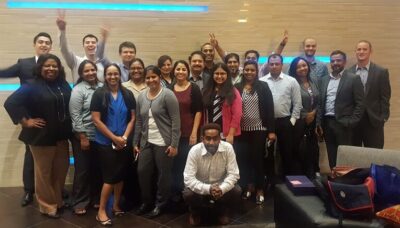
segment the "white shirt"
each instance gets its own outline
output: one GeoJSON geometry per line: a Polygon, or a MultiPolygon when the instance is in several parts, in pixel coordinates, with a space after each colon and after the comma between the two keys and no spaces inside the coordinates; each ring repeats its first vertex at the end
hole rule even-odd
{"type": "Polygon", "coordinates": [[[220,141],[220,143],[217,152],[213,155],[208,152],[207,151],[203,143],[198,143],[191,148],[188,155],[184,172],[184,185],[197,194],[206,195],[210,195],[210,188],[212,184],[217,183],[224,194],[233,189],[239,178],[239,171],[234,151],[232,145],[224,141],[220,141]]]}

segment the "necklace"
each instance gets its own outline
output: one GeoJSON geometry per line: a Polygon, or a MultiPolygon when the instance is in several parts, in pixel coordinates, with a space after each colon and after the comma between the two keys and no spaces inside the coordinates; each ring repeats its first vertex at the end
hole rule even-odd
{"type": "Polygon", "coordinates": [[[56,98],[56,104],[57,110],[58,120],[62,122],[65,121],[66,116],[65,113],[65,108],[64,95],[59,86],[57,86],[58,91],[60,94],[61,98],[55,94],[53,90],[46,84],[47,89],[49,90],[52,95],[56,98]],[[62,104],[60,107],[60,103],[62,104]],[[61,102],[59,101],[60,99],[61,101],[61,102]]]}

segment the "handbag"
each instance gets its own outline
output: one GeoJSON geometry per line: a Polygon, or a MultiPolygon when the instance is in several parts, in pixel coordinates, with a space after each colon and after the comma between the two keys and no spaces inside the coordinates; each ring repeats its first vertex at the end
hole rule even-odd
{"type": "Polygon", "coordinates": [[[381,210],[392,206],[400,203],[400,170],[394,167],[387,165],[380,165],[372,164],[370,169],[371,175],[374,180],[376,184],[376,191],[374,200],[377,210],[381,210]]]}

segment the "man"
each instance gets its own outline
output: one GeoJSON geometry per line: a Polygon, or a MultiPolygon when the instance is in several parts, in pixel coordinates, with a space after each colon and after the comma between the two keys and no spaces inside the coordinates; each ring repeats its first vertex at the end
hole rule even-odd
{"type": "MultiPolygon", "coordinates": [[[[33,41],[33,45],[35,52],[35,56],[28,58],[18,59],[17,63],[10,67],[5,69],[0,69],[0,77],[4,78],[7,77],[19,77],[21,84],[30,83],[34,80],[35,76],[33,75],[33,71],[35,67],[37,61],[40,55],[47,54],[49,53],[52,47],[52,40],[49,34],[44,32],[40,32],[34,37],[33,41]]],[[[25,153],[23,169],[23,178],[24,190],[25,192],[21,201],[21,206],[26,206],[33,201],[34,185],[34,163],[32,155],[29,146],[25,144],[25,153]]]]}
{"type": "Polygon", "coordinates": [[[226,55],[224,61],[227,65],[229,69],[231,74],[232,84],[234,85],[241,82],[242,78],[242,74],[240,69],[239,68],[240,63],[239,56],[238,54],[234,53],[230,53],[226,55]]]}
{"type": "Polygon", "coordinates": [[[205,58],[206,58],[202,51],[193,51],[189,57],[190,69],[190,73],[189,80],[193,82],[199,86],[200,90],[203,90],[204,87],[207,83],[211,76],[208,73],[204,72],[205,64],[204,66],[205,58]]]}
{"type": "Polygon", "coordinates": [[[204,62],[205,66],[204,71],[210,75],[211,73],[211,71],[214,65],[215,50],[211,43],[205,43],[201,46],[201,50],[205,56],[204,62]]]}
{"type": "Polygon", "coordinates": [[[119,46],[119,53],[122,62],[118,64],[121,70],[121,82],[124,82],[129,81],[130,77],[130,65],[135,58],[136,56],[136,47],[133,42],[126,41],[122,42],[119,46]]]}
{"type": "Polygon", "coordinates": [[[364,97],[365,111],[358,126],[355,129],[356,133],[354,139],[354,144],[357,146],[362,146],[376,148],[383,148],[384,144],[384,124],[389,119],[390,111],[390,107],[391,89],[388,70],[370,61],[370,57],[372,52],[372,46],[370,42],[366,40],[362,40],[357,43],[356,50],[357,63],[349,69],[352,73],[357,74],[360,78],[364,88],[364,97]]]}
{"type": "Polygon", "coordinates": [[[317,48],[317,43],[315,39],[313,38],[305,38],[303,42],[303,45],[304,53],[300,56],[306,59],[310,66],[310,76],[312,80],[313,80],[319,85],[321,78],[322,78],[329,75],[328,69],[326,65],[322,62],[316,59],[315,60],[315,55],[317,48]]]}
{"type": "Polygon", "coordinates": [[[346,54],[339,50],[331,52],[330,59],[330,63],[332,70],[332,72],[329,77],[322,78],[320,90],[321,94],[317,118],[317,135],[321,137],[324,135],[328,156],[329,164],[331,169],[336,166],[337,150],[339,145],[352,145],[352,132],[362,116],[364,108],[363,99],[364,93],[360,78],[348,71],[344,70],[346,63],[346,54]]]}
{"type": "Polygon", "coordinates": [[[294,134],[294,126],[296,122],[300,117],[300,113],[302,106],[300,87],[297,81],[292,77],[287,75],[282,72],[283,64],[283,59],[281,55],[277,54],[271,54],[268,59],[268,65],[270,73],[260,79],[260,80],[268,83],[272,93],[274,105],[276,133],[278,141],[277,142],[282,160],[283,175],[289,175],[294,174],[293,168],[295,164],[293,154],[293,145],[292,145],[294,134]]]}
{"type": "Polygon", "coordinates": [[[108,31],[104,28],[101,29],[101,40],[99,43],[97,37],[92,34],[88,34],[84,36],[83,41],[83,48],[85,52],[85,56],[81,57],[76,55],[69,49],[66,36],[66,27],[65,14],[62,12],[60,12],[56,21],[56,23],[60,32],[60,44],[61,52],[67,64],[71,70],[72,74],[72,79],[74,83],[79,79],[78,68],[81,62],[86,59],[90,60],[96,64],[97,68],[97,76],[100,81],[104,82],[104,65],[106,65],[106,60],[102,57],[104,57],[104,53],[105,43],[108,36],[108,31]]]}
{"type": "Polygon", "coordinates": [[[199,225],[201,221],[200,214],[200,210],[213,208],[217,211],[219,222],[223,225],[229,224],[229,219],[227,213],[228,206],[231,207],[237,203],[240,198],[241,191],[240,187],[236,184],[239,178],[239,171],[232,145],[220,139],[221,128],[218,124],[210,123],[203,126],[202,131],[202,142],[193,146],[189,152],[184,173],[184,177],[185,189],[183,193],[183,197],[188,204],[190,209],[190,214],[189,221],[191,225],[199,225]]]}

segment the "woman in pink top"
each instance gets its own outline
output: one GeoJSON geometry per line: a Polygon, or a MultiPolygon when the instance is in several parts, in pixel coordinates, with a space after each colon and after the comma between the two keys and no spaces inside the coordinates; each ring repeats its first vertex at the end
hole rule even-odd
{"type": "Polygon", "coordinates": [[[234,86],[233,88],[230,72],[226,64],[222,63],[216,63],[212,69],[212,74],[213,80],[209,80],[204,89],[203,97],[203,101],[205,108],[205,122],[210,123],[219,123],[222,127],[223,132],[222,138],[226,139],[227,142],[233,144],[234,140],[234,136],[239,136],[241,132],[240,123],[242,115],[242,102],[240,94],[234,86]]]}

